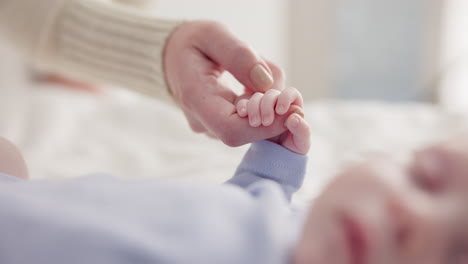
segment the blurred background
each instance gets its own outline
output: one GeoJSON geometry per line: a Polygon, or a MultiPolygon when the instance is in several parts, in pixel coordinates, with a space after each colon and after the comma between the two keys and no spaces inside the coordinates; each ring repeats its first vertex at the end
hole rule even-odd
{"type": "Polygon", "coordinates": [[[449,107],[458,108],[466,108],[468,97],[467,85],[468,37],[468,1],[464,0],[261,0],[242,0],[230,1],[208,0],[159,0],[154,11],[164,17],[193,19],[198,18],[214,19],[225,23],[239,36],[248,42],[260,52],[280,65],[286,70],[289,84],[302,90],[307,99],[325,98],[358,99],[374,99],[396,101],[414,101],[439,102],[449,107]]]}
{"type": "MultiPolygon", "coordinates": [[[[264,56],[279,64],[286,72],[288,85],[298,87],[310,103],[305,105],[306,118],[313,129],[312,140],[314,147],[310,154],[309,170],[315,177],[309,177],[300,195],[302,202],[319,192],[320,187],[341,168],[362,157],[366,153],[389,152],[403,158],[411,151],[434,141],[468,131],[468,0],[196,0],[117,0],[123,2],[151,2],[147,9],[161,17],[179,19],[213,19],[226,24],[237,36],[246,41],[264,56]]],[[[34,178],[60,178],[98,172],[139,177],[156,177],[201,179],[223,182],[240,160],[246,147],[232,149],[200,135],[191,132],[181,111],[120,89],[111,89],[100,95],[74,92],[52,85],[25,80],[24,69],[24,64],[7,44],[0,40],[0,85],[2,92],[0,99],[0,134],[14,141],[24,153],[34,178]]]]}

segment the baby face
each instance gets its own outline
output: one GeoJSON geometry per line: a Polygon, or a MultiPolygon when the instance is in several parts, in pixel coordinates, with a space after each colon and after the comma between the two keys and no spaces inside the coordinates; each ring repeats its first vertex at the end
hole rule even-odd
{"type": "Polygon", "coordinates": [[[468,264],[468,137],[451,140],[417,152],[410,164],[403,164],[393,160],[387,156],[379,156],[361,165],[352,167],[337,177],[317,200],[310,211],[303,233],[294,255],[294,263],[299,264],[425,264],[468,264]]]}

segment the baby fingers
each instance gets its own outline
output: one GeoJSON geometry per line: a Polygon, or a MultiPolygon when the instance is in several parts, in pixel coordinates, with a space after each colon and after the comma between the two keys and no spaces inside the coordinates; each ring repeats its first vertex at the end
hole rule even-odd
{"type": "Polygon", "coordinates": [[[310,128],[307,122],[298,114],[294,113],[289,116],[285,123],[285,125],[288,129],[291,135],[292,145],[290,148],[293,151],[303,155],[307,154],[309,150],[311,144],[310,137],[311,131],[310,133],[310,128]]]}
{"type": "Polygon", "coordinates": [[[267,91],[263,97],[261,101],[260,107],[262,120],[262,124],[263,126],[267,126],[271,125],[274,121],[275,114],[275,110],[274,110],[277,100],[278,96],[282,93],[279,91],[274,89],[270,89],[272,90],[267,91]]]}
{"type": "Polygon", "coordinates": [[[301,94],[296,88],[290,87],[281,92],[281,93],[278,97],[276,107],[276,113],[280,115],[282,115],[286,113],[292,104],[295,104],[301,107],[303,106],[303,99],[301,94]]]}
{"type": "Polygon", "coordinates": [[[248,115],[247,108],[249,100],[247,99],[242,99],[237,103],[236,108],[237,112],[240,117],[246,117],[248,115]]]}
{"type": "Polygon", "coordinates": [[[247,107],[249,122],[252,127],[257,127],[261,125],[262,123],[261,119],[260,106],[261,101],[264,95],[261,93],[256,92],[253,96],[252,96],[248,102],[247,107]]]}

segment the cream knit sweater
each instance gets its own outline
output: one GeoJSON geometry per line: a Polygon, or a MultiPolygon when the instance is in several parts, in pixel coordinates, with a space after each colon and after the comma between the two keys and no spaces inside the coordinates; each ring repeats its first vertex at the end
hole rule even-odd
{"type": "Polygon", "coordinates": [[[131,89],[141,93],[166,100],[170,98],[167,91],[162,64],[162,55],[166,40],[180,21],[176,21],[159,19],[141,9],[108,0],[0,0],[0,33],[17,46],[21,52],[29,58],[36,65],[47,70],[61,73],[76,78],[110,84],[131,89]]]}

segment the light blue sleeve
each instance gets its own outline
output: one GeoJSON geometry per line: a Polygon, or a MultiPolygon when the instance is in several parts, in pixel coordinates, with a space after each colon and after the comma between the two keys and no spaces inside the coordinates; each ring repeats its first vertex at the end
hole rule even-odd
{"type": "Polygon", "coordinates": [[[227,183],[237,185],[245,189],[255,196],[258,196],[262,190],[261,186],[263,181],[272,181],[280,185],[287,199],[290,200],[293,193],[297,191],[302,185],[306,170],[307,156],[294,153],[283,147],[270,141],[265,140],[253,143],[241,162],[234,175],[227,183]]]}
{"type": "Polygon", "coordinates": [[[93,263],[106,264],[154,263],[169,264],[200,263],[245,264],[286,264],[301,232],[301,217],[292,210],[285,199],[301,186],[305,171],[306,157],[293,153],[274,143],[264,141],[253,144],[246,154],[235,175],[229,182],[245,189],[229,185],[220,186],[169,181],[147,180],[128,180],[107,176],[96,176],[59,181],[34,181],[2,182],[16,179],[8,176],[0,177],[0,264],[21,264],[25,263],[46,264],[66,263],[71,264],[93,263]]]}
{"type": "Polygon", "coordinates": [[[22,179],[12,176],[5,174],[0,173],[0,182],[10,182],[19,181],[23,181],[22,179]]]}

